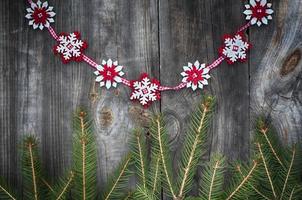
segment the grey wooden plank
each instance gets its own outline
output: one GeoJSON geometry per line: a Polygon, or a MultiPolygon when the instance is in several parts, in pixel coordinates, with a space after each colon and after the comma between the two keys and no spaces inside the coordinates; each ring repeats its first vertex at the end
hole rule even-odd
{"type": "MultiPolygon", "coordinates": [[[[245,23],[242,14],[243,9],[242,3],[237,1],[192,1],[178,0],[176,1],[160,1],[160,25],[161,79],[162,83],[171,85],[179,83],[181,79],[182,66],[186,65],[189,62],[194,62],[198,59],[200,62],[209,63],[219,56],[217,50],[221,46],[223,34],[236,32],[237,28],[245,23]]],[[[181,144],[187,128],[191,113],[199,101],[202,93],[211,94],[217,97],[217,106],[213,122],[213,127],[208,137],[209,141],[209,153],[216,151],[222,152],[230,159],[246,158],[249,147],[249,72],[248,63],[243,64],[239,63],[232,66],[223,63],[219,68],[211,72],[212,77],[210,81],[210,86],[203,91],[193,92],[188,88],[178,92],[168,92],[163,94],[162,103],[162,110],[168,115],[168,119],[174,119],[168,122],[173,143],[173,151],[175,155],[175,161],[178,159],[178,155],[181,150],[181,144]]],[[[179,167],[175,162],[175,170],[179,167]]],[[[197,191],[196,185],[193,194],[197,191]]]]}
{"type": "MultiPolygon", "coordinates": [[[[109,59],[107,58],[117,59],[121,65],[125,66],[126,78],[136,80],[142,72],[147,72],[153,77],[158,77],[159,72],[158,47],[157,5],[156,0],[146,1],[99,1],[95,0],[90,3],[94,6],[92,17],[93,31],[92,38],[99,43],[93,43],[92,51],[97,53],[100,58],[109,59]]],[[[146,112],[137,104],[133,104],[129,99],[130,93],[130,89],[120,85],[119,89],[108,91],[102,90],[96,102],[92,107],[94,111],[93,115],[96,121],[97,137],[99,145],[99,171],[101,183],[102,184],[120,161],[120,159],[128,152],[128,141],[132,134],[132,129],[139,125],[144,120],[146,112]]],[[[159,110],[158,105],[155,104],[152,109],[159,110]]]]}
{"type": "Polygon", "coordinates": [[[251,114],[253,118],[260,113],[270,118],[280,137],[284,143],[292,143],[301,140],[302,117],[302,96],[301,83],[302,73],[301,50],[301,41],[302,35],[301,31],[302,25],[301,17],[302,11],[302,1],[274,1],[275,14],[273,16],[273,21],[267,26],[260,29],[254,28],[251,29],[251,41],[254,45],[254,50],[251,54],[251,79],[251,114]]]}

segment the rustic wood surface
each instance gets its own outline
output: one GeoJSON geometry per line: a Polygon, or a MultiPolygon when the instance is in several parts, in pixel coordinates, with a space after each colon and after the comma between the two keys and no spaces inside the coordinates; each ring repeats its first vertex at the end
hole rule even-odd
{"type": "MultiPolygon", "coordinates": [[[[10,184],[21,185],[18,145],[24,134],[32,133],[39,137],[41,144],[41,154],[48,176],[53,180],[67,170],[71,162],[71,120],[72,114],[78,106],[87,107],[95,121],[95,126],[98,144],[98,179],[101,186],[114,167],[127,152],[127,142],[131,134],[131,130],[138,125],[147,126],[151,113],[162,111],[166,116],[173,146],[173,154],[176,161],[181,148],[181,143],[186,130],[190,114],[200,99],[201,93],[216,95],[217,105],[209,137],[209,154],[216,151],[223,152],[229,159],[248,158],[254,118],[260,114],[270,117],[282,139],[289,144],[302,138],[302,66],[301,62],[302,20],[302,0],[286,0],[274,1],[274,20],[266,27],[252,27],[246,33],[253,46],[247,63],[229,66],[225,63],[212,72],[211,84],[204,91],[194,93],[187,89],[176,92],[163,92],[161,102],[156,104],[148,111],[129,101],[129,89],[122,86],[115,90],[107,91],[94,84],[92,70],[84,63],[63,65],[58,57],[54,57],[51,48],[55,43],[45,31],[35,31],[27,25],[25,15],[26,1],[1,0],[0,5],[0,130],[0,175],[5,177],[10,184]]],[[[180,74],[183,65],[196,60],[207,63],[213,61],[217,56],[217,50],[221,43],[221,38],[224,33],[232,33],[245,22],[243,14],[244,1],[198,0],[130,0],[126,1],[112,0],[70,0],[60,1],[48,0],[54,6],[57,14],[54,28],[59,31],[69,32],[77,30],[82,33],[82,38],[87,39],[89,47],[86,53],[97,60],[112,58],[117,60],[126,67],[127,78],[136,80],[141,72],[146,72],[159,79],[163,85],[176,85],[181,79],[180,74]]]]}

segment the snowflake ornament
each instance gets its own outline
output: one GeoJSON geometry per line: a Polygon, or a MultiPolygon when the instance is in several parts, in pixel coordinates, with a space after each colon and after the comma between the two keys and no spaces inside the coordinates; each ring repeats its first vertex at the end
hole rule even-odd
{"type": "Polygon", "coordinates": [[[88,46],[86,42],[81,40],[80,39],[80,33],[76,32],[74,32],[69,34],[63,33],[61,33],[58,37],[58,43],[54,48],[54,53],[60,55],[63,63],[65,63],[65,64],[73,60],[79,62],[83,60],[83,52],[87,47],[88,46]]]}
{"type": "Polygon", "coordinates": [[[244,5],[246,9],[243,13],[247,16],[246,17],[247,20],[251,20],[251,24],[253,25],[256,24],[260,27],[263,24],[267,25],[268,24],[268,20],[272,20],[272,15],[274,12],[272,8],[272,4],[271,3],[267,3],[267,0],[249,0],[249,4],[244,5]]]}
{"type": "Polygon", "coordinates": [[[208,83],[207,79],[211,78],[210,77],[210,75],[208,74],[210,70],[211,69],[207,68],[205,64],[200,64],[197,60],[194,64],[190,63],[188,63],[188,66],[184,66],[183,68],[184,70],[181,74],[183,77],[182,82],[185,83],[186,83],[187,88],[191,87],[194,92],[197,88],[203,89],[204,85],[208,85],[208,83]]]}
{"type": "Polygon", "coordinates": [[[155,79],[151,80],[150,79],[148,76],[148,74],[142,74],[140,80],[134,81],[131,82],[132,93],[131,94],[130,99],[139,101],[146,109],[152,102],[160,99],[160,93],[159,89],[160,85],[159,81],[155,79]]]}
{"type": "Polygon", "coordinates": [[[29,23],[30,26],[33,26],[34,29],[40,28],[38,29],[43,30],[45,26],[46,28],[50,27],[50,23],[53,23],[54,21],[53,17],[56,15],[54,11],[53,13],[53,7],[49,6],[47,1],[46,1],[42,4],[43,3],[39,0],[37,2],[37,3],[32,2],[31,5],[31,7],[26,9],[27,11],[27,15],[24,17],[30,20],[29,23]]]}
{"type": "Polygon", "coordinates": [[[96,82],[99,82],[101,87],[105,86],[108,89],[112,88],[111,87],[111,86],[115,88],[117,87],[117,84],[122,82],[122,80],[121,76],[125,75],[124,74],[123,70],[122,72],[123,66],[118,65],[118,61],[113,62],[110,58],[108,61],[103,60],[102,63],[102,65],[98,65],[97,67],[97,71],[94,72],[95,75],[97,75],[96,82]]]}
{"type": "Polygon", "coordinates": [[[245,39],[242,33],[237,33],[237,34],[233,36],[225,35],[224,38],[224,44],[219,50],[220,55],[224,57],[229,64],[232,64],[236,62],[237,61],[243,62],[246,61],[247,57],[247,51],[251,48],[251,44],[248,43],[245,39]]]}

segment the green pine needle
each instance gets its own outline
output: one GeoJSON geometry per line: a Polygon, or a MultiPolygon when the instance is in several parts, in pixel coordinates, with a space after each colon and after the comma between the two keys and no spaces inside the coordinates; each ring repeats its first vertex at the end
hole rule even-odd
{"type": "Polygon", "coordinates": [[[157,199],[156,196],[153,195],[152,192],[142,186],[137,186],[137,189],[133,195],[133,199],[138,200],[155,200],[157,199]]]}
{"type": "Polygon", "coordinates": [[[74,120],[73,151],[73,169],[75,176],[74,181],[74,185],[72,195],[74,199],[80,200],[84,200],[95,199],[97,195],[97,157],[96,142],[92,127],[93,126],[86,112],[82,110],[78,110],[74,116],[74,120]]]}
{"type": "Polygon", "coordinates": [[[257,161],[253,161],[253,163],[249,165],[237,165],[235,169],[236,170],[233,174],[233,177],[231,182],[230,185],[226,191],[224,199],[229,200],[233,199],[236,200],[247,199],[250,195],[254,193],[254,189],[250,186],[254,183],[255,179],[254,175],[258,168],[259,163],[257,161]],[[237,172],[241,171],[241,173],[237,172]]]}
{"type": "Polygon", "coordinates": [[[128,155],[113,174],[109,180],[108,183],[108,185],[103,195],[103,200],[108,200],[123,199],[127,193],[128,188],[129,184],[129,179],[132,174],[128,167],[132,165],[132,162],[131,164],[132,159],[130,155],[128,155]]]}
{"type": "Polygon", "coordinates": [[[139,177],[139,182],[145,190],[147,187],[147,169],[148,165],[147,160],[147,153],[146,144],[145,140],[144,135],[141,129],[136,129],[133,134],[133,138],[131,141],[131,150],[132,158],[134,162],[135,167],[137,176],[139,177]]]}
{"type": "Polygon", "coordinates": [[[151,125],[150,130],[152,137],[153,143],[153,147],[152,156],[155,156],[155,159],[158,155],[160,158],[161,166],[161,170],[163,174],[162,179],[164,186],[165,191],[167,191],[169,195],[176,199],[175,187],[174,185],[172,173],[171,158],[171,154],[169,149],[168,140],[168,136],[166,132],[166,129],[162,116],[158,116],[154,117],[151,125]]]}
{"type": "Polygon", "coordinates": [[[178,186],[178,197],[181,198],[191,189],[193,178],[196,172],[197,166],[201,158],[201,156],[205,150],[205,144],[207,136],[207,132],[208,128],[211,118],[215,101],[213,97],[205,96],[202,101],[193,114],[191,118],[191,124],[185,136],[185,140],[184,145],[182,149],[179,167],[179,175],[177,184],[178,186]]]}
{"type": "Polygon", "coordinates": [[[24,198],[27,199],[33,200],[37,200],[43,197],[44,193],[43,190],[40,177],[42,177],[42,175],[39,156],[38,153],[38,142],[36,137],[31,135],[27,136],[25,136],[22,146],[22,173],[23,177],[24,193],[24,198]]]}
{"type": "Polygon", "coordinates": [[[225,159],[222,155],[216,154],[211,157],[211,161],[208,163],[203,171],[200,193],[201,193],[201,199],[204,200],[217,200],[221,199],[223,193],[224,175],[225,170],[226,166],[225,159]]]}
{"type": "Polygon", "coordinates": [[[59,180],[53,188],[51,192],[51,199],[56,200],[65,200],[68,196],[70,190],[72,186],[74,179],[74,172],[73,174],[72,170],[68,176],[63,178],[59,178],[59,180]]]}
{"type": "Polygon", "coordinates": [[[15,194],[9,186],[1,179],[0,182],[0,199],[3,200],[15,200],[17,199],[15,194]]]}

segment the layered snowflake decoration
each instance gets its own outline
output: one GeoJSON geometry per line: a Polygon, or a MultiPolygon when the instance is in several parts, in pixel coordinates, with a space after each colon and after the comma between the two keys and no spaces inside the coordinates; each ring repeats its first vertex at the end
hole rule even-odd
{"type": "Polygon", "coordinates": [[[188,63],[188,66],[185,66],[183,67],[184,71],[180,74],[183,76],[182,82],[185,83],[186,83],[187,88],[190,88],[191,87],[194,92],[197,88],[203,89],[204,85],[208,85],[208,80],[206,80],[210,78],[210,75],[208,74],[210,70],[211,69],[207,68],[205,64],[200,64],[197,60],[194,64],[190,63],[188,63]]]}
{"type": "Polygon", "coordinates": [[[32,2],[31,5],[31,7],[26,9],[27,10],[27,14],[25,17],[30,20],[29,23],[30,26],[33,26],[34,29],[40,28],[38,29],[43,30],[45,26],[47,28],[51,25],[49,24],[54,22],[54,21],[53,17],[55,16],[55,12],[53,12],[53,7],[49,6],[47,1],[46,1],[42,4],[43,3],[39,0],[37,2],[37,3],[32,2]]]}
{"type": "Polygon", "coordinates": [[[63,33],[61,33],[58,37],[58,43],[54,48],[54,53],[60,55],[63,63],[65,63],[65,64],[73,60],[79,62],[83,60],[83,52],[87,47],[87,43],[84,41],[80,40],[80,33],[76,32],[74,32],[69,34],[63,33]]]}
{"type": "Polygon", "coordinates": [[[102,63],[102,65],[98,65],[97,67],[97,71],[94,72],[95,75],[97,75],[96,82],[99,82],[101,87],[105,86],[108,90],[109,89],[112,87],[116,88],[118,83],[120,83],[122,82],[122,78],[121,78],[124,74],[123,70],[122,72],[123,66],[118,65],[118,61],[113,62],[110,58],[108,61],[103,60],[102,63]]]}
{"type": "Polygon", "coordinates": [[[271,3],[267,3],[267,0],[249,0],[249,4],[244,5],[246,9],[243,13],[247,16],[246,17],[247,20],[251,20],[251,24],[253,25],[256,24],[260,27],[263,24],[267,25],[268,24],[268,20],[272,20],[273,9],[270,8],[272,8],[272,4],[271,3]]]}
{"type": "Polygon", "coordinates": [[[247,57],[247,51],[251,48],[251,44],[248,43],[245,39],[243,35],[244,34],[239,33],[233,36],[226,35],[224,38],[224,44],[219,50],[220,55],[224,57],[229,64],[232,64],[237,61],[243,62],[246,61],[247,57]]]}
{"type": "Polygon", "coordinates": [[[130,98],[132,100],[136,100],[138,101],[146,108],[153,102],[160,99],[160,93],[159,89],[160,85],[159,81],[155,79],[151,80],[150,79],[147,74],[142,74],[139,80],[135,81],[132,81],[131,84],[132,92],[130,98]]]}

